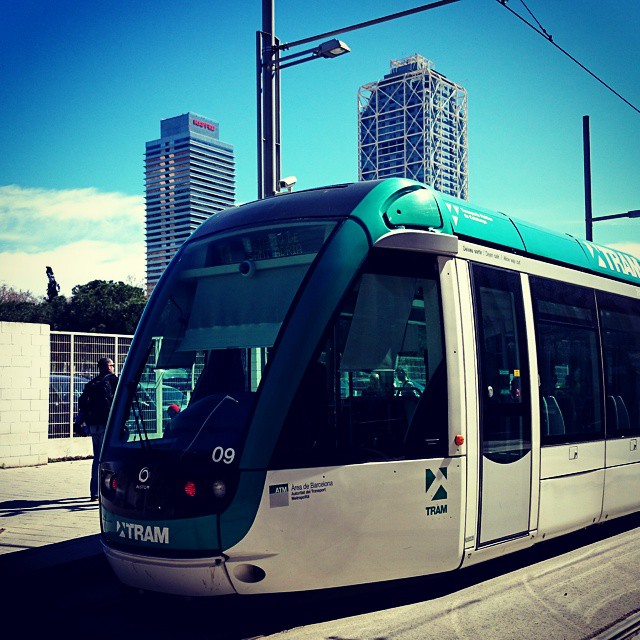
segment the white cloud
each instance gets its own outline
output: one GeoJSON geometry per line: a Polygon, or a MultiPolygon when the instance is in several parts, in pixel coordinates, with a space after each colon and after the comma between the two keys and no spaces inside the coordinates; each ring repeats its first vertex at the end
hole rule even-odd
{"type": "MultiPolygon", "coordinates": [[[[92,188],[65,190],[29,189],[11,185],[0,187],[0,281],[16,289],[31,291],[35,296],[46,295],[48,281],[45,270],[51,265],[62,294],[69,296],[73,286],[97,279],[123,281],[144,287],[145,272],[144,201],[141,196],[131,196],[115,192],[103,193],[92,188]]],[[[640,242],[628,241],[608,244],[612,248],[626,252],[640,259],[640,242]]]]}
{"type": "Polygon", "coordinates": [[[27,189],[14,185],[0,187],[0,280],[15,289],[28,290],[37,295],[45,295],[47,288],[46,266],[51,266],[62,293],[69,296],[73,286],[97,279],[130,281],[142,287],[145,273],[144,208],[143,198],[117,193],[101,193],[94,189],[59,190],[27,189]]]}

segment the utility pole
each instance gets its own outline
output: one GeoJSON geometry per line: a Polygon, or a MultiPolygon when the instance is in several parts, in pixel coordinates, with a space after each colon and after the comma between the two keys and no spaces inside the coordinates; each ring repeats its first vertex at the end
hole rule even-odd
{"type": "Polygon", "coordinates": [[[589,116],[584,115],[583,118],[583,132],[584,166],[585,212],[586,240],[593,241],[593,222],[592,201],[591,178],[590,140],[590,131],[589,116]]]}
{"type": "Polygon", "coordinates": [[[273,194],[280,179],[280,75],[277,68],[278,48],[279,41],[275,36],[275,17],[274,0],[262,0],[262,30],[256,33],[257,84],[258,134],[258,198],[260,199],[273,194]]]}

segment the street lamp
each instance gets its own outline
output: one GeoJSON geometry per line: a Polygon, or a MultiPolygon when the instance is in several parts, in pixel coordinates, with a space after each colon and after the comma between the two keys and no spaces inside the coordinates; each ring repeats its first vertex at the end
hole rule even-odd
{"type": "Polygon", "coordinates": [[[331,59],[350,52],[348,45],[338,39],[331,39],[307,50],[283,56],[279,55],[290,48],[320,40],[350,31],[453,3],[460,0],[438,0],[432,3],[365,22],[288,43],[281,44],[275,34],[274,0],[262,0],[262,30],[256,33],[257,106],[258,168],[258,198],[261,199],[276,194],[281,181],[280,157],[281,137],[280,92],[280,71],[285,68],[320,58],[331,59]]]}
{"type": "MultiPolygon", "coordinates": [[[[258,199],[276,194],[276,185],[280,186],[281,178],[280,155],[281,126],[280,73],[282,69],[320,58],[331,59],[350,52],[350,48],[342,41],[335,39],[324,42],[318,46],[284,56],[280,56],[280,51],[286,51],[292,44],[281,44],[273,34],[273,24],[270,32],[264,31],[270,27],[265,24],[264,4],[269,4],[269,0],[263,2],[263,31],[257,33],[257,72],[258,94],[258,199]]],[[[271,0],[271,14],[267,13],[266,22],[273,22],[273,0],[271,0]]]]}
{"type": "MultiPolygon", "coordinates": [[[[333,39],[313,48],[286,56],[279,56],[275,64],[276,70],[279,70],[318,58],[334,58],[350,52],[350,48],[343,42],[339,40],[333,39]],[[301,59],[299,58],[307,54],[307,57],[301,59]]],[[[278,47],[281,50],[286,50],[290,45],[285,44],[278,47]]]]}
{"type": "Polygon", "coordinates": [[[321,44],[316,50],[317,55],[324,58],[333,58],[344,54],[350,52],[350,49],[344,42],[334,39],[321,44]]]}

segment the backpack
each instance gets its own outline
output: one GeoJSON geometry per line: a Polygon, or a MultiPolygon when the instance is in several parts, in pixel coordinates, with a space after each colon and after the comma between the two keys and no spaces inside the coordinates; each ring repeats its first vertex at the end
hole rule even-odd
{"type": "Polygon", "coordinates": [[[84,422],[88,425],[98,425],[102,426],[106,425],[117,381],[117,377],[113,374],[108,374],[102,377],[96,377],[87,383],[82,394],[78,400],[78,406],[82,414],[84,422]]]}

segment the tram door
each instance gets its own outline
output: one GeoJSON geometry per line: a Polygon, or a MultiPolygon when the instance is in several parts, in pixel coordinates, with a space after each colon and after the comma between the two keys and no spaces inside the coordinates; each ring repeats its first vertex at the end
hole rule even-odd
{"type": "Polygon", "coordinates": [[[478,541],[480,545],[497,542],[529,533],[529,525],[531,490],[531,447],[530,386],[521,281],[520,274],[474,264],[472,274],[477,340],[480,422],[480,445],[481,449],[479,522],[478,541]]]}

